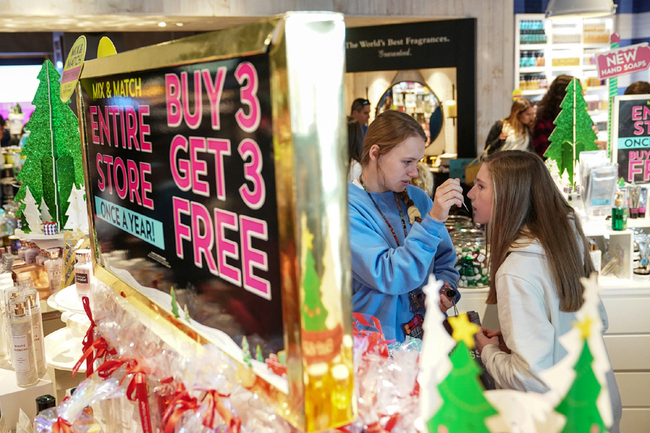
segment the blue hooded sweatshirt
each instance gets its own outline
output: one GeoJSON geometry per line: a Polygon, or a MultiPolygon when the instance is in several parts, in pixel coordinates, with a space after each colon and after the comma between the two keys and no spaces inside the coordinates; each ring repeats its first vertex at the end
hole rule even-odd
{"type": "MultiPolygon", "coordinates": [[[[392,227],[399,241],[398,246],[389,227],[368,194],[356,181],[349,185],[350,242],[353,279],[353,311],[372,315],[380,320],[385,339],[403,342],[406,335],[403,326],[413,318],[414,314],[410,309],[409,292],[424,287],[430,274],[434,274],[435,278],[449,283],[456,290],[460,274],[455,270],[456,252],[444,224],[436,221],[428,215],[433,203],[423,190],[407,185],[409,195],[422,215],[422,223],[409,224],[406,204],[400,199],[408,234],[405,241],[402,221],[393,192],[370,193],[392,227]]],[[[430,308],[438,308],[438,299],[428,302],[430,308]]],[[[461,296],[457,294],[456,303],[461,296]]]]}

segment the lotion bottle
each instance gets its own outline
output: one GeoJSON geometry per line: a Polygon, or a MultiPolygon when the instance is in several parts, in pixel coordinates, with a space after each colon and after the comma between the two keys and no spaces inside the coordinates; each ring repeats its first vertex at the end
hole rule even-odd
{"type": "Polygon", "coordinates": [[[41,375],[47,373],[47,369],[43,331],[43,325],[40,304],[39,295],[37,290],[29,290],[25,292],[27,304],[31,312],[31,317],[33,329],[33,340],[38,374],[41,375]]]}
{"type": "Polygon", "coordinates": [[[13,300],[9,303],[10,317],[10,330],[12,346],[12,362],[16,375],[16,379],[18,387],[27,387],[32,386],[39,382],[39,378],[36,363],[34,346],[33,341],[33,329],[30,311],[25,299],[18,298],[13,300]]]}
{"type": "Polygon", "coordinates": [[[54,294],[60,290],[62,275],[62,268],[63,260],[60,256],[60,248],[55,247],[53,248],[48,248],[47,251],[49,257],[44,263],[45,269],[46,267],[49,282],[50,290],[50,294],[54,294]]]}
{"type": "Polygon", "coordinates": [[[77,292],[80,297],[84,296],[89,297],[93,275],[93,270],[91,260],[91,251],[88,249],[80,249],[76,251],[76,258],[77,262],[75,265],[75,284],[77,292]]]}

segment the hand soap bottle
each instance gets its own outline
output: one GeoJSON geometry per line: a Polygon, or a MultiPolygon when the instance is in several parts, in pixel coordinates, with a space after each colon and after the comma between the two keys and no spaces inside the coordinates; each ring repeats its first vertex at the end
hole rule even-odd
{"type": "Polygon", "coordinates": [[[627,219],[628,217],[627,208],[624,201],[621,196],[621,192],[617,192],[616,195],[615,205],[612,209],[612,230],[621,231],[626,230],[627,226],[627,219]]]}

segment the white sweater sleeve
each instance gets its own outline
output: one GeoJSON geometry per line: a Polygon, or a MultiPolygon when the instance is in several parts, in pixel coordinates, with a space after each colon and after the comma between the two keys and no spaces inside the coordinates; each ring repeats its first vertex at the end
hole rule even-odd
{"type": "Polygon", "coordinates": [[[499,320],[503,337],[507,346],[511,350],[511,354],[500,351],[498,347],[491,345],[484,346],[482,357],[487,369],[501,388],[512,389],[523,391],[545,392],[549,390],[537,374],[553,365],[553,356],[555,331],[548,317],[542,289],[515,275],[505,274],[498,277],[496,282],[498,303],[497,302],[499,320]]]}

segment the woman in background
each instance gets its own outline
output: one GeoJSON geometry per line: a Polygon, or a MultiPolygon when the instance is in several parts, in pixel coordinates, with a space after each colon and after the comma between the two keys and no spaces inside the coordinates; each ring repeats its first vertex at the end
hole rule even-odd
{"type": "MultiPolygon", "coordinates": [[[[495,331],[485,329],[476,335],[477,347],[487,369],[501,388],[538,392],[545,392],[549,389],[539,374],[557,363],[568,353],[558,339],[572,328],[577,319],[576,312],[582,305],[584,290],[579,278],[589,276],[594,270],[586,240],[580,222],[553,181],[542,159],[533,153],[513,151],[500,153],[487,157],[478,173],[475,185],[468,195],[472,202],[475,221],[481,224],[490,224],[491,265],[490,276],[491,285],[488,295],[487,304],[496,304],[500,329],[495,331]]],[[[612,369],[607,374],[607,381],[614,417],[614,424],[610,432],[618,432],[618,423],[621,417],[621,401],[612,369]]],[[[608,326],[606,311],[601,302],[600,311],[604,333],[608,326]]]]}
{"type": "Polygon", "coordinates": [[[650,83],[646,81],[638,81],[629,85],[625,90],[624,95],[650,94],[650,83]]]}
{"type": "Polygon", "coordinates": [[[549,145],[549,138],[555,127],[553,122],[559,113],[561,109],[560,105],[566,94],[566,88],[574,77],[567,75],[559,75],[552,83],[547,92],[537,106],[536,121],[533,131],[533,142],[535,151],[539,156],[543,157],[549,145]]]}
{"type": "Polygon", "coordinates": [[[363,138],[364,134],[363,129],[359,121],[349,115],[347,118],[348,134],[348,163],[349,169],[348,182],[358,178],[361,173],[361,166],[360,162],[363,149],[363,138]]]}
{"type": "Polygon", "coordinates": [[[506,118],[498,121],[494,124],[489,133],[486,142],[486,147],[489,155],[500,150],[515,150],[534,151],[531,130],[535,117],[535,108],[529,100],[525,98],[519,98],[512,104],[510,115],[506,118]]]}
{"type": "MultiPolygon", "coordinates": [[[[438,188],[433,202],[422,190],[409,184],[410,180],[418,175],[417,164],[424,154],[426,136],[418,122],[407,114],[390,110],[382,113],[371,123],[365,136],[361,161],[362,173],[349,187],[350,242],[353,282],[353,312],[370,314],[380,320],[385,339],[403,341],[408,336],[421,336],[421,325],[425,311],[421,287],[426,284],[431,274],[438,280],[446,282],[455,290],[460,275],[455,269],[456,253],[444,223],[452,205],[463,206],[462,188],[458,179],[449,179],[438,188]]],[[[441,294],[439,299],[428,300],[428,306],[437,305],[444,312],[452,306],[452,300],[441,294]]]]}
{"type": "Polygon", "coordinates": [[[429,197],[433,199],[434,179],[429,166],[425,163],[421,161],[417,163],[417,169],[418,175],[410,180],[411,185],[416,186],[426,192],[429,197]]]}

